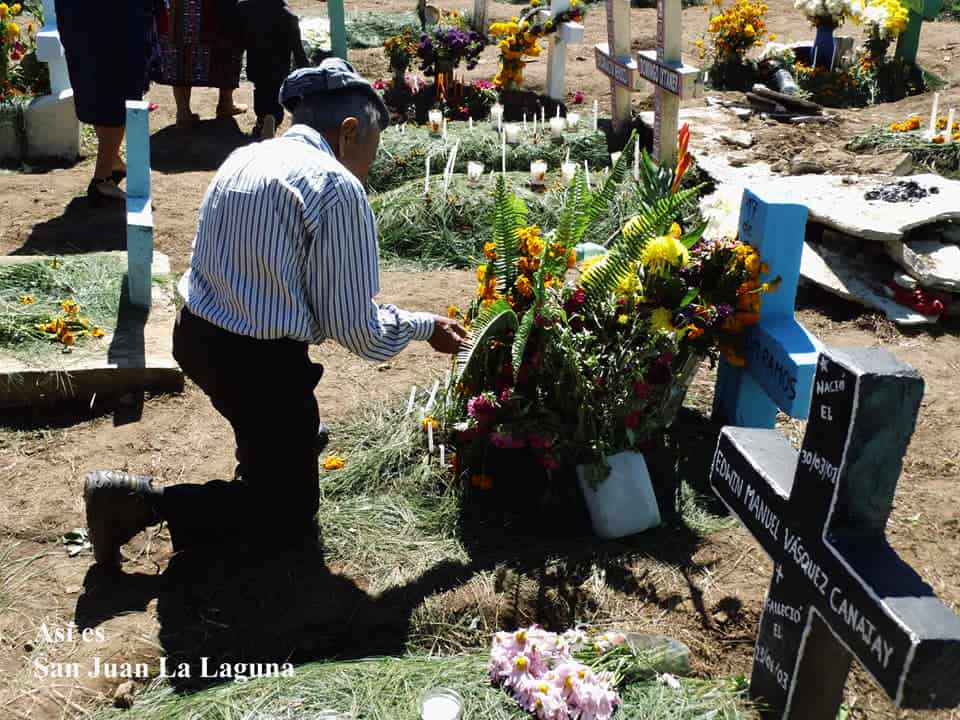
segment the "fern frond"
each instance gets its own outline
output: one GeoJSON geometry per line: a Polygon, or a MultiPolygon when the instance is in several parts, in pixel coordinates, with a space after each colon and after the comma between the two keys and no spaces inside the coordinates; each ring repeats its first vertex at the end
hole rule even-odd
{"type": "Polygon", "coordinates": [[[490,340],[500,334],[504,334],[517,328],[518,324],[518,317],[506,300],[499,299],[484,308],[474,320],[469,337],[457,357],[457,383],[462,382],[464,378],[468,376],[478,362],[482,362],[490,340]]]}
{"type": "Polygon", "coordinates": [[[494,266],[498,291],[505,294],[516,280],[517,270],[516,264],[521,255],[518,231],[526,225],[527,209],[525,203],[507,190],[506,181],[503,175],[498,175],[494,198],[493,239],[496,255],[494,266]]]}
{"type": "Polygon", "coordinates": [[[533,329],[536,315],[535,308],[531,308],[523,317],[515,334],[512,350],[512,360],[514,379],[518,375],[520,366],[522,362],[526,346],[533,329]]]}
{"type": "Polygon", "coordinates": [[[613,166],[606,180],[600,190],[591,195],[583,213],[580,217],[574,235],[574,243],[580,242],[589,225],[606,212],[616,196],[619,187],[626,176],[628,168],[632,165],[636,136],[636,131],[633,131],[621,155],[613,166]]]}

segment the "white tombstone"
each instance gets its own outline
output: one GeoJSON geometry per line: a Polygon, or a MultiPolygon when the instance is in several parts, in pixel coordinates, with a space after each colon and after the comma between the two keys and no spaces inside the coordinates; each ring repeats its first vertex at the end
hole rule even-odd
{"type": "MultiPolygon", "coordinates": [[[[566,51],[568,46],[581,44],[584,34],[584,25],[573,21],[560,24],[554,33],[550,35],[546,92],[547,96],[553,100],[560,102],[565,98],[565,81],[566,51]]],[[[570,0],[552,0],[549,12],[549,18],[554,18],[571,9],[570,0]]]]}
{"type": "Polygon", "coordinates": [[[607,0],[606,5],[608,42],[597,44],[594,49],[597,69],[610,78],[613,107],[612,114],[614,132],[620,135],[631,123],[631,93],[641,89],[640,78],[637,68],[637,63],[631,58],[630,37],[630,0],[607,0]]]}
{"type": "Polygon", "coordinates": [[[78,157],[80,149],[80,130],[75,108],[63,47],[58,32],[55,4],[53,0],[43,0],[45,23],[37,35],[37,59],[48,64],[52,94],[34,98],[26,109],[25,120],[27,143],[27,156],[32,157],[55,157],[74,160],[78,157]]]}
{"type": "Polygon", "coordinates": [[[681,98],[695,97],[702,88],[699,69],[683,64],[681,56],[681,0],[657,0],[657,26],[658,46],[656,51],[638,51],[637,64],[640,76],[655,85],[654,157],[660,165],[672,166],[676,164],[679,105],[681,98]]]}

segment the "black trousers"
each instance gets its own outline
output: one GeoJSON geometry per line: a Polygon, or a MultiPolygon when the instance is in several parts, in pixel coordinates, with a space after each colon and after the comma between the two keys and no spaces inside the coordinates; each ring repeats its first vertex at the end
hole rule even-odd
{"type": "Polygon", "coordinates": [[[254,80],[254,110],[259,123],[268,115],[273,115],[278,126],[282,123],[284,116],[284,110],[279,101],[279,93],[281,86],[287,75],[289,69],[282,71],[267,72],[261,71],[254,80]]]}
{"type": "Polygon", "coordinates": [[[173,354],[186,375],[205,392],[218,412],[230,422],[236,438],[237,476],[233,481],[216,480],[202,484],[187,484],[165,487],[158,510],[169,526],[175,549],[238,537],[301,541],[316,537],[314,518],[319,506],[319,477],[317,447],[319,416],[314,390],[322,375],[323,367],[309,361],[307,344],[291,340],[260,340],[230,333],[183,309],[179,313],[174,331],[173,354]]]}

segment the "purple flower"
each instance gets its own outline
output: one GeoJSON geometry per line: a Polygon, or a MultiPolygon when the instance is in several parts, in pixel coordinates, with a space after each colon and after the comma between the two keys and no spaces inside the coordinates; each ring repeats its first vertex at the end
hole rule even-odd
{"type": "Polygon", "coordinates": [[[723,303],[716,306],[717,312],[717,319],[722,320],[729,316],[733,313],[733,308],[729,304],[723,303]]]}
{"type": "Polygon", "coordinates": [[[476,419],[479,423],[484,424],[492,422],[495,418],[499,405],[494,395],[488,392],[469,399],[467,403],[467,407],[468,415],[476,419]]]}

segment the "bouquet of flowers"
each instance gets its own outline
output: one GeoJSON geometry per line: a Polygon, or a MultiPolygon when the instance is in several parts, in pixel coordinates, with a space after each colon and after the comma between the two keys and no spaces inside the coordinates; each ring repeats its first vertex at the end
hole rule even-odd
{"type": "MultiPolygon", "coordinates": [[[[36,31],[32,21],[22,25],[17,21],[25,9],[20,3],[8,4],[0,1],[0,104],[21,95],[38,95],[49,92],[49,79],[47,66],[36,59],[36,31]]],[[[26,12],[37,13],[42,19],[42,8],[27,2],[26,12]]]]}
{"type": "Polygon", "coordinates": [[[869,58],[876,63],[882,62],[891,42],[899,36],[907,27],[909,20],[909,11],[899,0],[861,0],[863,10],[854,19],[862,22],[867,30],[867,37],[865,43],[869,58]]]}
{"type": "Polygon", "coordinates": [[[611,670],[598,670],[577,660],[577,651],[588,645],[605,652],[616,646],[623,645],[625,638],[622,634],[598,637],[591,644],[584,632],[568,631],[560,635],[533,626],[513,633],[499,632],[493,637],[489,666],[491,681],[509,691],[521,707],[541,720],[572,720],[576,718],[592,718],[596,720],[608,720],[621,702],[616,690],[617,676],[611,670]]]}
{"type": "Polygon", "coordinates": [[[500,61],[499,70],[494,79],[494,86],[498,89],[511,89],[519,86],[523,79],[524,57],[536,58],[540,56],[541,50],[538,40],[556,31],[561,24],[568,22],[579,22],[583,20],[583,12],[578,0],[571,0],[571,7],[562,13],[544,18],[544,10],[540,8],[540,0],[532,0],[531,5],[508,22],[499,22],[491,24],[488,32],[497,39],[500,52],[500,61]]]}
{"type": "Polygon", "coordinates": [[[453,408],[458,420],[454,445],[471,472],[487,480],[486,459],[492,448],[528,448],[547,471],[574,464],[598,464],[604,478],[605,457],[622,450],[647,448],[670,423],[699,359],[723,352],[733,365],[745,364],[742,342],[746,331],[758,321],[761,295],[775,287],[776,280],[761,282],[760,275],[768,271],[752,248],[731,238],[702,241],[703,226],[683,228],[680,223],[701,189],[679,190],[679,184],[690,163],[688,127],[683,126],[677,168],[658,167],[644,153],[638,214],[628,220],[606,254],[583,263],[578,278],[567,280],[568,270],[575,265],[574,246],[582,240],[592,221],[606,211],[629,165],[632,140],[600,190],[590,193],[581,174],[571,184],[559,224],[552,232],[527,224],[524,203],[507,192],[501,176],[496,192],[493,241],[484,248],[489,261],[478,269],[477,299],[464,317],[471,333],[469,346],[458,359],[458,380],[453,408]]]}
{"type": "Polygon", "coordinates": [[[418,44],[411,30],[406,30],[403,34],[388,38],[384,41],[384,55],[388,59],[391,71],[397,76],[403,74],[409,67],[413,59],[418,55],[418,44]]]}
{"type": "MultiPolygon", "coordinates": [[[[716,15],[711,18],[708,31],[712,38],[712,51],[716,62],[741,61],[751,47],[763,45],[762,39],[767,32],[765,17],[769,7],[759,0],[735,0],[732,6],[724,8],[720,6],[716,15]]],[[[776,36],[772,35],[770,40],[775,40],[776,36]]],[[[703,49],[701,42],[697,45],[703,49]]]]}
{"type": "Polygon", "coordinates": [[[417,55],[421,61],[421,68],[426,76],[440,76],[450,73],[459,66],[464,61],[469,71],[477,65],[486,41],[481,34],[472,30],[464,30],[458,15],[448,15],[431,33],[422,35],[417,50],[417,55]]]}
{"type": "Polygon", "coordinates": [[[847,17],[857,17],[861,10],[860,0],[795,0],[795,8],[801,12],[816,27],[824,26],[837,27],[843,24],[847,17]]]}

